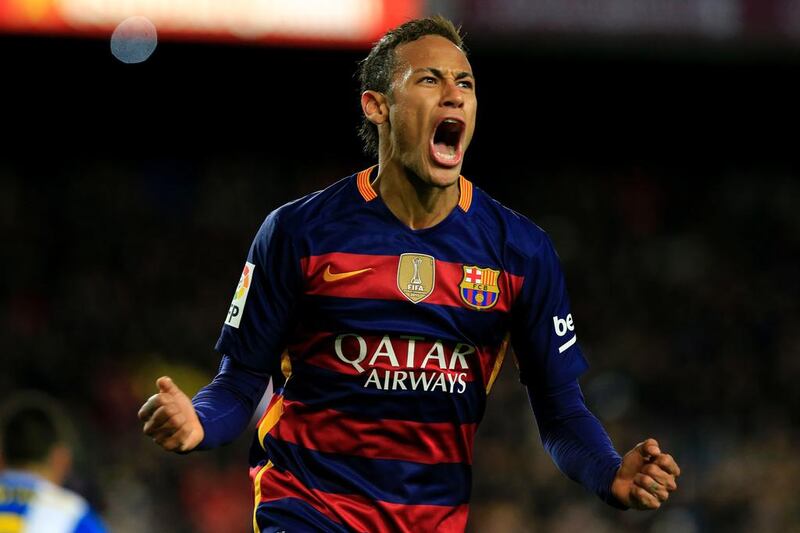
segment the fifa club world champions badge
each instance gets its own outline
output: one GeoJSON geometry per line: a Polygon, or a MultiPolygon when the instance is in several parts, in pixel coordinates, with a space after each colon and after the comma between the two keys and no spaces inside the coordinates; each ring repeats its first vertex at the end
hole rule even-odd
{"type": "Polygon", "coordinates": [[[397,274],[397,286],[401,293],[409,300],[413,303],[417,303],[425,299],[433,292],[435,281],[435,259],[430,255],[414,253],[405,253],[400,255],[397,274]]]}

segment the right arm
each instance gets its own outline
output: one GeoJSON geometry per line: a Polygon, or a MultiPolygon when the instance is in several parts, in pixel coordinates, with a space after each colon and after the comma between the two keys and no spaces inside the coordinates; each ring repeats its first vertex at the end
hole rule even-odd
{"type": "Polygon", "coordinates": [[[228,356],[223,356],[219,371],[213,381],[198,392],[192,400],[192,404],[204,429],[204,439],[198,444],[197,449],[209,449],[231,442],[245,429],[267,388],[270,378],[267,374],[256,372],[248,369],[228,356]]]}
{"type": "Polygon", "coordinates": [[[245,429],[269,382],[269,376],[280,376],[280,357],[286,342],[285,336],[292,327],[296,296],[300,289],[300,260],[292,236],[278,223],[280,209],[268,216],[254,239],[216,349],[223,356],[218,375],[191,400],[168,376],[157,379],[158,393],[149,398],[139,411],[139,418],[144,423],[143,432],[168,451],[187,452],[195,448],[209,449],[231,441],[245,429]]]}
{"type": "Polygon", "coordinates": [[[160,377],[156,383],[160,391],[147,400],[139,412],[139,418],[144,423],[143,432],[166,450],[184,453],[196,449],[210,449],[231,442],[245,429],[265,391],[269,382],[269,375],[249,370],[228,356],[223,356],[219,371],[212,382],[199,391],[192,400],[168,377],[160,377]]]}

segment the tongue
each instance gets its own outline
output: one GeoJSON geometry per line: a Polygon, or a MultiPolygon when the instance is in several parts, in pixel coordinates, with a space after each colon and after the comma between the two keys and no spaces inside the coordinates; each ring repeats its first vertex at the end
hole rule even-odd
{"type": "Polygon", "coordinates": [[[434,149],[436,153],[447,157],[455,157],[455,147],[444,142],[435,142],[434,145],[434,149]]]}

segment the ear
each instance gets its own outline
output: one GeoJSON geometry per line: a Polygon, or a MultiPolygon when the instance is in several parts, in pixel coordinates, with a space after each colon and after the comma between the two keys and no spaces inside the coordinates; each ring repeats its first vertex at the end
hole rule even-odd
{"type": "Polygon", "coordinates": [[[72,465],[72,454],[70,448],[61,443],[57,443],[53,447],[50,452],[48,459],[51,475],[51,481],[56,484],[62,484],[70,472],[72,465]]]}
{"type": "Polygon", "coordinates": [[[384,94],[376,91],[368,90],[361,94],[361,105],[363,113],[368,120],[374,124],[379,125],[387,122],[389,117],[389,110],[387,98],[384,94]]]}

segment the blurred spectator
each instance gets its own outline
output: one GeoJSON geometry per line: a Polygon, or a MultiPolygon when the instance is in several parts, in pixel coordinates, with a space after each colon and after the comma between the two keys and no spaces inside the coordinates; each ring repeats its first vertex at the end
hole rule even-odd
{"type": "Polygon", "coordinates": [[[72,466],[72,453],[68,437],[67,418],[52,399],[40,394],[29,392],[9,398],[0,408],[0,440],[2,444],[0,455],[0,533],[101,533],[106,530],[85,499],[73,492],[62,487],[72,466]]]}

